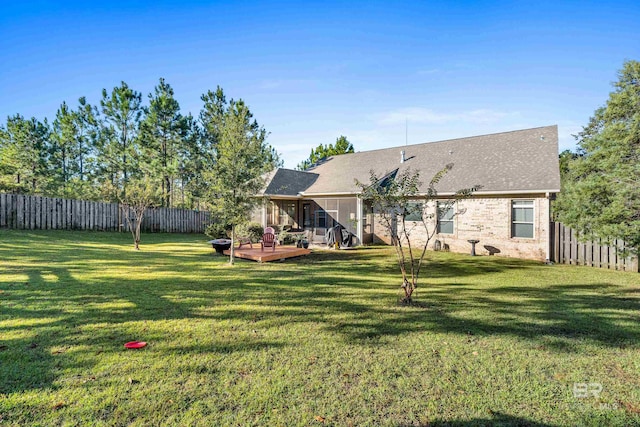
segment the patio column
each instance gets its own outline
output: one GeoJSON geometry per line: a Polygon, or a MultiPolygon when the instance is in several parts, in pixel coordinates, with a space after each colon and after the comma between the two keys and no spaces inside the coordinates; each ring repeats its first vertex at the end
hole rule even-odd
{"type": "Polygon", "coordinates": [[[360,244],[362,244],[363,240],[363,201],[360,197],[356,197],[356,221],[357,219],[356,235],[358,239],[360,244]]]}
{"type": "Polygon", "coordinates": [[[269,199],[265,197],[263,200],[262,207],[262,226],[263,228],[267,227],[267,213],[268,209],[267,208],[267,204],[269,203],[269,199]]]}

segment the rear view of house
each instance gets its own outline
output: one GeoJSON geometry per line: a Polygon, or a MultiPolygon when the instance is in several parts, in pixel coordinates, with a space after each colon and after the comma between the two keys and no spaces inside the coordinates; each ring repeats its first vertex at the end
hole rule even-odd
{"type": "Polygon", "coordinates": [[[550,231],[550,202],[560,190],[557,126],[544,127],[487,135],[360,152],[329,157],[307,171],[276,169],[268,178],[266,187],[262,193],[263,203],[252,217],[264,226],[275,226],[306,230],[315,242],[324,242],[326,230],[338,224],[351,233],[355,244],[388,243],[390,238],[378,222],[376,213],[368,202],[358,197],[359,190],[356,181],[369,182],[370,171],[375,171],[378,176],[408,169],[419,172],[423,184],[421,190],[426,192],[429,180],[449,163],[454,167],[437,185],[438,197],[444,202],[458,190],[478,185],[482,187],[472,197],[459,202],[449,209],[442,209],[445,203],[425,207],[434,214],[433,226],[437,227],[436,241],[437,247],[457,252],[469,252],[471,247],[469,240],[480,240],[475,249],[478,254],[490,254],[540,260],[549,259],[550,231]]]}

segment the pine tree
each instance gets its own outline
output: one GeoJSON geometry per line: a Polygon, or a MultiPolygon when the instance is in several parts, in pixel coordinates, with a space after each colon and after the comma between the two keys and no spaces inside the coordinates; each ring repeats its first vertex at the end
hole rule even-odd
{"type": "Polygon", "coordinates": [[[47,121],[41,122],[34,118],[28,120],[17,114],[7,118],[6,127],[0,129],[0,190],[19,193],[42,193],[46,187],[48,176],[47,164],[48,154],[47,155],[50,130],[47,121]]]}
{"type": "Polygon", "coordinates": [[[350,153],[354,153],[354,147],[347,139],[345,136],[341,136],[336,139],[336,144],[322,145],[321,143],[317,148],[312,149],[309,158],[298,164],[296,169],[301,170],[307,170],[317,163],[330,156],[350,153]]]}
{"type": "Polygon", "coordinates": [[[172,206],[171,201],[174,182],[178,173],[180,165],[180,153],[184,152],[183,147],[189,128],[187,119],[181,115],[179,103],[174,97],[174,92],[171,86],[161,78],[159,83],[154,89],[154,94],[149,94],[149,107],[145,108],[146,118],[141,124],[140,133],[141,145],[146,172],[155,180],[161,183],[162,198],[164,206],[172,206]]]}
{"type": "Polygon", "coordinates": [[[102,94],[101,107],[104,121],[101,141],[100,152],[103,173],[110,182],[124,193],[129,177],[139,171],[139,142],[137,138],[139,125],[143,112],[141,107],[142,99],[141,94],[129,88],[125,82],[121,82],[121,86],[113,88],[110,94],[104,88],[102,94]]]}
{"type": "MultiPolygon", "coordinates": [[[[204,175],[208,190],[207,197],[214,215],[231,226],[233,241],[236,226],[246,221],[252,209],[259,201],[255,196],[264,184],[264,174],[275,167],[279,160],[274,158],[275,152],[266,142],[267,131],[254,120],[246,104],[241,100],[237,101],[231,100],[228,104],[224,103],[218,106],[217,114],[222,113],[220,117],[211,117],[210,124],[216,124],[207,130],[213,143],[209,147],[215,146],[214,151],[208,153],[207,158],[214,159],[211,169],[206,169],[204,175]]],[[[230,263],[234,262],[234,245],[232,241],[230,263]]],[[[220,96],[213,99],[220,100],[220,96]]]]}
{"type": "Polygon", "coordinates": [[[619,73],[619,79],[614,85],[615,89],[610,95],[606,105],[598,109],[588,123],[577,136],[581,154],[568,163],[568,172],[565,176],[563,187],[556,205],[556,210],[560,221],[580,231],[583,239],[601,238],[609,244],[614,239],[624,239],[632,252],[638,253],[640,246],[640,61],[627,61],[619,73]]]}

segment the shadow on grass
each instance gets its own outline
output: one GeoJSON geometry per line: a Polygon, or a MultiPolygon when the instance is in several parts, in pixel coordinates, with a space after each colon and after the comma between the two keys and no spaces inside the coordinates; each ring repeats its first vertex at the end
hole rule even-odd
{"type": "MultiPolygon", "coordinates": [[[[491,417],[485,418],[477,418],[470,420],[451,421],[449,420],[433,420],[426,424],[418,425],[421,427],[470,427],[493,426],[506,427],[510,426],[529,427],[555,427],[552,424],[542,423],[523,418],[500,413],[494,413],[491,417]]],[[[396,427],[415,427],[415,424],[401,424],[396,427]]]]}
{"type": "MultiPolygon", "coordinates": [[[[393,255],[387,248],[316,252],[307,257],[274,264],[240,262],[233,269],[226,266],[227,257],[214,257],[209,250],[190,250],[193,240],[185,239],[185,251],[169,252],[156,245],[137,253],[116,242],[127,241],[119,236],[117,241],[102,236],[91,246],[92,233],[72,233],[67,237],[54,240],[24,237],[13,246],[5,241],[0,246],[0,253],[7,261],[3,273],[28,276],[28,281],[0,282],[2,305],[1,320],[21,319],[25,321],[0,327],[0,394],[52,386],[59,372],[78,365],[77,357],[67,356],[64,349],[70,346],[82,348],[97,357],[84,357],[82,364],[99,363],[99,352],[121,351],[122,343],[139,338],[132,335],[130,322],[203,319],[214,322],[228,321],[246,328],[284,328],[293,323],[313,323],[349,343],[378,344],[387,337],[427,331],[477,336],[504,335],[531,340],[552,351],[565,352],[576,351],[572,342],[584,340],[611,347],[639,347],[640,335],[636,326],[638,302],[628,296],[631,291],[608,283],[550,284],[541,287],[504,281],[502,273],[519,272],[521,278],[540,273],[540,264],[507,258],[440,255],[430,260],[429,280],[438,281],[420,290],[421,306],[400,307],[396,303],[398,274],[393,255]],[[112,273],[144,268],[156,274],[150,278],[122,275],[115,279],[112,273]],[[90,283],[79,282],[80,273],[94,277],[90,283]],[[19,338],[1,338],[10,332],[19,338]]],[[[168,351],[182,354],[231,353],[283,348],[287,344],[258,336],[238,336],[231,341],[196,344],[187,340],[184,346],[168,347],[168,351]]],[[[147,339],[162,342],[163,332],[146,332],[147,339]]],[[[169,236],[158,236],[155,241],[167,241],[169,236]]]]}
{"type": "MultiPolygon", "coordinates": [[[[347,259],[350,266],[346,276],[329,272],[322,275],[329,287],[316,282],[314,291],[309,291],[304,299],[283,294],[277,303],[283,314],[291,312],[291,308],[298,309],[299,321],[308,321],[310,316],[322,320],[322,313],[351,313],[347,320],[325,321],[327,329],[345,337],[349,341],[369,341],[376,338],[425,331],[485,336],[492,335],[506,335],[539,341],[541,346],[553,350],[567,352],[574,351],[571,341],[588,341],[611,347],[639,347],[640,332],[635,326],[638,300],[627,295],[631,290],[607,283],[565,284],[550,284],[543,286],[505,285],[499,273],[521,269],[524,278],[527,270],[550,268],[535,263],[505,258],[485,257],[479,258],[457,257],[430,261],[429,279],[442,279],[455,278],[457,282],[433,284],[419,291],[420,304],[407,307],[375,304],[375,300],[381,297],[376,287],[384,287],[374,279],[386,273],[398,277],[393,264],[381,268],[367,262],[381,255],[370,250],[361,256],[357,251],[323,254],[323,262],[338,263],[347,259]],[[472,276],[489,277],[496,276],[496,284],[478,284],[472,276]],[[353,275],[368,278],[369,282],[349,278],[353,275]]],[[[226,312],[226,316],[241,317],[242,313],[226,312]]],[[[296,288],[303,278],[287,285],[296,288]]]]}

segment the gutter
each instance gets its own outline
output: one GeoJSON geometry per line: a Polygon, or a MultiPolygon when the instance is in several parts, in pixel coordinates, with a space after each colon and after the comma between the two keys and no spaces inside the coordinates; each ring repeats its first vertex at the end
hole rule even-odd
{"type": "MultiPolygon", "coordinates": [[[[561,189],[541,189],[537,190],[515,190],[493,191],[477,191],[472,194],[472,196],[478,195],[482,196],[489,195],[508,195],[515,194],[513,195],[526,194],[540,194],[559,193],[561,189]]],[[[320,197],[343,196],[349,196],[356,197],[360,195],[360,192],[346,192],[324,193],[308,193],[302,192],[299,193],[300,197],[320,197]]],[[[437,196],[453,196],[457,193],[451,192],[442,192],[437,194],[437,196]]],[[[415,196],[426,196],[428,193],[420,193],[415,196]]]]}
{"type": "MultiPolygon", "coordinates": [[[[479,195],[509,195],[540,194],[559,193],[561,189],[540,189],[538,190],[515,190],[493,191],[477,191],[472,193],[472,196],[479,195]]],[[[454,196],[456,193],[448,192],[437,193],[437,196],[454,196]]],[[[419,194],[422,196],[426,195],[426,193],[419,194]]]]}
{"type": "Polygon", "coordinates": [[[345,192],[325,193],[308,193],[303,192],[299,193],[301,197],[318,197],[339,196],[357,196],[362,193],[349,192],[345,192]]]}
{"type": "Polygon", "coordinates": [[[280,200],[301,199],[304,197],[299,194],[297,195],[279,195],[261,194],[263,195],[259,195],[259,197],[265,197],[274,200],[280,200]]]}

